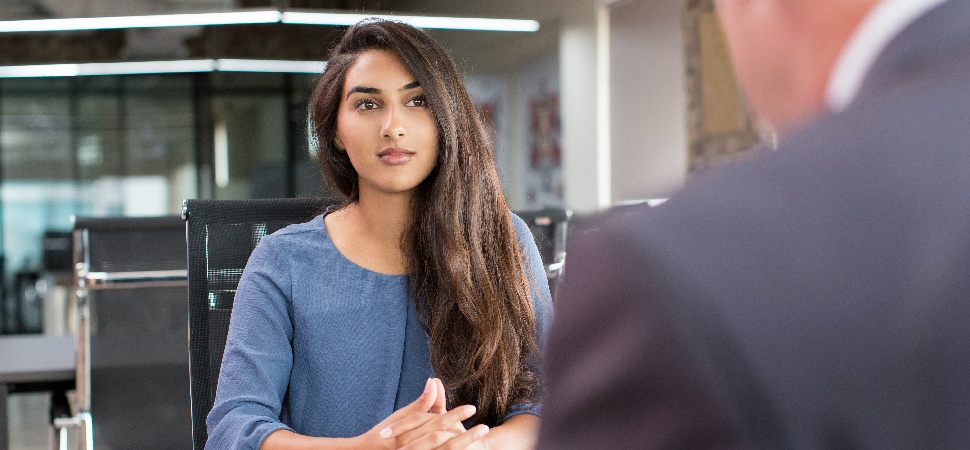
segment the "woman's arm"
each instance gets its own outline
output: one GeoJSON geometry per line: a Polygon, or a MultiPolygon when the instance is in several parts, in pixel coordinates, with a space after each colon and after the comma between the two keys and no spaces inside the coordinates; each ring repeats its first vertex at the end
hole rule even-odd
{"type": "Polygon", "coordinates": [[[507,449],[511,450],[526,449],[535,449],[538,434],[540,421],[538,416],[524,413],[510,417],[501,425],[492,428],[482,439],[485,449],[507,449]]]}
{"type": "Polygon", "coordinates": [[[292,350],[291,343],[293,326],[288,311],[290,276],[289,263],[278,239],[268,236],[254,250],[237,287],[214,405],[207,418],[208,436],[207,448],[257,448],[265,437],[276,430],[288,428],[279,419],[292,365],[292,350]]]}
{"type": "MultiPolygon", "coordinates": [[[[288,449],[292,450],[311,449],[323,450],[326,449],[337,450],[364,449],[365,447],[358,444],[359,437],[353,438],[324,438],[304,436],[285,429],[280,429],[270,434],[263,442],[261,449],[265,450],[288,449]]],[[[381,447],[370,447],[373,448],[383,448],[381,447]]]]}

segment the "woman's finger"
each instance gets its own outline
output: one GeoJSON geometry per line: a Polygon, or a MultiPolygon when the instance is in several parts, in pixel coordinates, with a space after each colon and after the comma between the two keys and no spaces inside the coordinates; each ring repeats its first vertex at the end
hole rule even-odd
{"type": "Polygon", "coordinates": [[[426,434],[402,447],[398,450],[459,450],[484,449],[481,439],[490,431],[486,425],[479,425],[463,433],[458,434],[445,431],[440,431],[426,434]]]}
{"type": "Polygon", "coordinates": [[[489,433],[489,427],[485,425],[481,424],[470,429],[464,433],[446,442],[435,450],[477,450],[486,448],[482,440],[489,433]]]}
{"type": "Polygon", "coordinates": [[[427,423],[440,417],[442,415],[429,412],[422,413],[417,412],[407,415],[388,425],[384,430],[391,430],[387,436],[382,435],[380,437],[395,438],[398,445],[402,445],[433,428],[434,427],[424,427],[427,423]]]}
{"type": "Polygon", "coordinates": [[[443,414],[447,412],[447,402],[446,393],[443,384],[440,379],[434,378],[433,383],[437,392],[437,396],[435,402],[431,408],[431,413],[443,414]]]}
{"type": "Polygon", "coordinates": [[[471,405],[464,405],[442,414],[431,414],[431,418],[427,420],[422,424],[418,426],[413,426],[415,418],[411,417],[402,420],[402,425],[393,424],[391,428],[404,430],[407,427],[412,427],[408,430],[400,433],[396,433],[398,446],[422,439],[426,435],[432,435],[439,432],[446,432],[452,435],[464,433],[464,428],[460,422],[471,417],[475,414],[476,408],[471,405]]]}
{"type": "Polygon", "coordinates": [[[392,413],[375,427],[380,429],[379,434],[381,438],[389,438],[401,433],[395,433],[391,425],[405,417],[415,413],[427,413],[436,402],[438,392],[436,384],[441,382],[434,378],[429,378],[426,383],[424,390],[418,398],[409,404],[392,413]]]}

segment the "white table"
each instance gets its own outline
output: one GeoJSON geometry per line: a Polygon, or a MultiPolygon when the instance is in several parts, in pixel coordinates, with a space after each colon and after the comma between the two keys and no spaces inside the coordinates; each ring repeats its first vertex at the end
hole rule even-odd
{"type": "Polygon", "coordinates": [[[75,379],[75,341],[73,336],[27,335],[0,335],[0,450],[9,448],[7,409],[7,395],[12,392],[26,391],[61,390],[72,387],[75,379]]]}

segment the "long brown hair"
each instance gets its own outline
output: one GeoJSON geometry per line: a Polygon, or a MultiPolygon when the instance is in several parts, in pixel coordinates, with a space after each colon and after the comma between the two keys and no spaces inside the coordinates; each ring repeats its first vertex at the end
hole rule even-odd
{"type": "Polygon", "coordinates": [[[354,64],[359,53],[377,48],[395,53],[423,88],[438,129],[439,150],[435,169],[419,186],[411,206],[413,219],[402,240],[411,289],[419,316],[430,337],[431,361],[436,373],[446,386],[450,404],[474,404],[478,408],[474,421],[491,425],[500,424],[510,404],[536,400],[540,389],[538,352],[532,295],[539,293],[524,266],[518,240],[496,172],[492,146],[456,66],[443,47],[424,31],[398,22],[370,19],[349,28],[329,57],[328,63],[310,99],[310,115],[319,146],[318,158],[324,172],[351,203],[358,199],[357,175],[346,154],[335,147],[337,112],[347,70],[354,64]]]}

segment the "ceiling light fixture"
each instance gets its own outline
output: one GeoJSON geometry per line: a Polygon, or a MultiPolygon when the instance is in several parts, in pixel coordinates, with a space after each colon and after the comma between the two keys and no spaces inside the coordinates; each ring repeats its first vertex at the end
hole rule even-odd
{"type": "Polygon", "coordinates": [[[527,32],[536,32],[539,28],[539,22],[532,20],[480,18],[445,17],[348,13],[300,12],[296,11],[288,11],[282,13],[281,23],[315,25],[340,25],[349,26],[365,19],[375,17],[408,23],[418,28],[494,31],[527,32]]]}
{"type": "Polygon", "coordinates": [[[192,73],[221,71],[226,72],[266,72],[320,74],[325,67],[325,63],[320,61],[260,60],[234,59],[200,59],[198,60],[150,61],[138,62],[92,63],[6,66],[0,66],[0,78],[70,77],[79,76],[192,73]]]}
{"type": "Polygon", "coordinates": [[[113,29],[227,25],[238,24],[267,24],[274,23],[341,26],[349,26],[363,19],[375,17],[405,22],[421,28],[493,31],[534,32],[539,29],[539,23],[534,20],[426,16],[371,14],[332,12],[288,11],[282,12],[275,10],[248,10],[244,11],[130,16],[45,19],[15,20],[0,21],[0,33],[71,31],[113,29]]]}
{"type": "Polygon", "coordinates": [[[270,10],[260,11],[243,11],[212,13],[173,14],[155,15],[102,17],[43,19],[0,21],[0,32],[37,32],[140,28],[248,24],[263,24],[280,22],[281,12],[270,10]]]}

